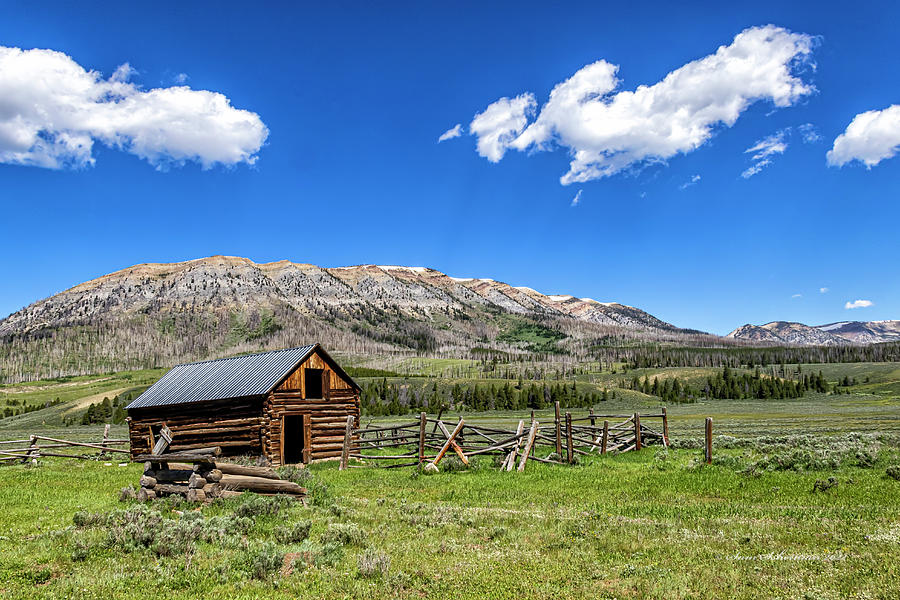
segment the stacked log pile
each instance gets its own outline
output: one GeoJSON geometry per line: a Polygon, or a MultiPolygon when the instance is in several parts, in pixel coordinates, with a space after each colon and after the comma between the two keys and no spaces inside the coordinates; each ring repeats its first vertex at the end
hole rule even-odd
{"type": "Polygon", "coordinates": [[[140,480],[139,501],[145,501],[171,495],[181,495],[189,502],[208,502],[218,498],[232,497],[248,491],[264,495],[283,494],[303,499],[306,495],[306,489],[294,483],[284,480],[272,469],[266,467],[248,466],[225,462],[219,459],[220,447],[196,449],[188,452],[175,452],[163,454],[144,454],[136,456],[134,460],[145,463],[144,473],[140,480]]]}

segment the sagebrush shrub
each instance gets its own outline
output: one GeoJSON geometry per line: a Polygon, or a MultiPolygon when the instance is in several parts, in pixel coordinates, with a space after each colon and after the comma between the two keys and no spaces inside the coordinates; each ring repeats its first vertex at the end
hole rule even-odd
{"type": "Polygon", "coordinates": [[[282,495],[270,496],[260,496],[243,494],[241,503],[234,509],[234,513],[239,516],[253,518],[259,516],[273,516],[278,514],[284,509],[291,505],[295,501],[291,497],[282,495]]]}
{"type": "Polygon", "coordinates": [[[366,534],[359,526],[353,523],[330,523],[321,537],[322,544],[335,543],[342,545],[348,545],[365,546],[366,534]]]}
{"type": "Polygon", "coordinates": [[[390,557],[382,551],[367,550],[358,557],[357,563],[359,575],[366,578],[387,576],[390,566],[390,557]]]}
{"type": "Polygon", "coordinates": [[[307,539],[310,533],[311,525],[310,521],[301,521],[289,526],[280,527],[275,530],[275,536],[281,543],[300,543],[307,539]]]}

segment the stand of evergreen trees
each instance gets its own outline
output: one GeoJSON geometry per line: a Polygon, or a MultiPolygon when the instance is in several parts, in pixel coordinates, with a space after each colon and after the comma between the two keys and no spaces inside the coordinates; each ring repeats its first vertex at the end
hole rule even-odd
{"type": "Polygon", "coordinates": [[[561,408],[588,408],[610,398],[610,392],[604,389],[602,393],[579,390],[577,383],[529,384],[508,382],[501,385],[465,385],[457,383],[450,389],[440,389],[436,382],[420,386],[392,383],[384,379],[365,384],[361,396],[361,413],[372,416],[403,415],[422,411],[436,413],[442,410],[469,411],[509,410],[517,411],[538,410],[550,407],[559,400],[561,408]]]}
{"type": "Polygon", "coordinates": [[[15,399],[8,399],[2,413],[2,417],[5,418],[29,413],[60,404],[63,401],[58,397],[54,400],[48,400],[43,403],[28,404],[15,399]]]}
{"type": "Polygon", "coordinates": [[[612,350],[620,353],[617,359],[625,362],[629,368],[696,367],[716,367],[729,366],[735,368],[744,366],[751,368],[782,364],[822,363],[885,362],[900,362],[900,342],[889,342],[860,346],[748,347],[665,347],[657,345],[630,348],[606,349],[602,356],[607,357],[612,350]]]}
{"type": "Polygon", "coordinates": [[[121,398],[117,395],[111,400],[106,397],[99,403],[91,404],[82,416],[81,425],[98,424],[120,424],[124,423],[127,416],[125,408],[132,399],[130,395],[126,395],[125,398],[121,398]]]}
{"type": "MultiPolygon", "coordinates": [[[[658,397],[666,403],[693,402],[698,398],[715,399],[785,399],[800,398],[810,391],[824,393],[830,391],[827,382],[821,372],[812,375],[799,372],[796,380],[764,375],[757,368],[752,374],[748,373],[737,374],[726,365],[721,372],[712,377],[708,377],[701,389],[694,389],[682,382],[677,378],[666,378],[660,383],[658,376],[651,380],[647,375],[642,379],[635,376],[627,383],[623,381],[623,385],[633,390],[658,397]]],[[[837,392],[837,385],[832,391],[837,392]]]]}

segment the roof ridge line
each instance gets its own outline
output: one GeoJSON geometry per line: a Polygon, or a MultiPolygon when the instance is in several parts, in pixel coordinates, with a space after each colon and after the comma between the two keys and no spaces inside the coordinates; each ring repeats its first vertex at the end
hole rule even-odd
{"type": "Polygon", "coordinates": [[[177,367],[215,362],[231,360],[266,354],[272,354],[282,352],[287,352],[316,346],[316,344],[309,344],[295,347],[272,350],[255,352],[227,357],[182,363],[172,366],[173,369],[177,367]]]}

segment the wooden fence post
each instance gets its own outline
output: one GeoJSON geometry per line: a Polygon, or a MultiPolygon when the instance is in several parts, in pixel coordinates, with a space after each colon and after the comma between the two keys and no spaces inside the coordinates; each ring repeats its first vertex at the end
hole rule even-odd
{"type": "Polygon", "coordinates": [[[572,419],[570,411],[565,413],[566,429],[567,451],[567,462],[571,465],[574,461],[574,446],[573,442],[572,419]]]}
{"type": "Polygon", "coordinates": [[[705,423],[705,460],[707,464],[711,464],[712,460],[712,425],[713,421],[711,417],[707,417],[705,423]]]}
{"type": "MultiPolygon", "coordinates": [[[[468,459],[465,455],[460,445],[456,441],[457,434],[454,434],[453,439],[450,440],[450,445],[454,450],[462,462],[467,466],[469,465],[468,459]]],[[[446,438],[450,438],[450,434],[442,422],[438,420],[438,424],[440,429],[446,438]]],[[[461,437],[462,430],[460,430],[460,437],[461,437]]],[[[460,422],[462,422],[462,418],[460,418],[460,422]]]]}
{"type": "Polygon", "coordinates": [[[663,434],[664,444],[667,448],[669,445],[669,431],[667,415],[667,408],[663,406],[662,410],[663,430],[663,434]]]}
{"type": "MultiPolygon", "coordinates": [[[[506,471],[512,471],[515,465],[515,460],[522,441],[521,437],[524,431],[524,420],[520,420],[516,432],[517,439],[515,445],[508,455],[507,460],[504,466],[506,471]]],[[[500,470],[503,470],[502,466],[500,470]]]]}
{"type": "Polygon", "coordinates": [[[35,460],[40,455],[38,454],[37,437],[34,435],[30,435],[29,440],[29,448],[27,453],[23,457],[22,463],[27,463],[29,459],[35,460]]]}
{"type": "Polygon", "coordinates": [[[420,412],[420,424],[418,446],[418,461],[420,464],[424,462],[426,429],[427,421],[427,417],[425,412],[420,412]]]}
{"type": "Polygon", "coordinates": [[[635,450],[642,450],[641,430],[640,417],[639,413],[634,413],[633,419],[634,423],[635,439],[635,450]]]}
{"type": "Polygon", "coordinates": [[[604,420],[603,426],[603,430],[601,442],[601,454],[606,454],[607,450],[608,439],[609,427],[609,420],[604,420]]]}
{"type": "Polygon", "coordinates": [[[350,447],[352,434],[352,430],[354,422],[354,415],[348,415],[346,422],[343,446],[342,451],[339,470],[343,470],[347,468],[349,460],[350,447]]]}
{"type": "Polygon", "coordinates": [[[589,411],[590,424],[592,428],[593,427],[595,426],[595,417],[593,408],[592,407],[589,411]]]}
{"type": "Polygon", "coordinates": [[[562,449],[561,431],[560,410],[560,405],[557,400],[554,405],[555,407],[555,423],[556,445],[556,451],[557,455],[561,457],[562,449]]]}
{"type": "MultiPolygon", "coordinates": [[[[461,417],[456,427],[449,436],[436,457],[431,463],[432,465],[436,466],[450,447],[455,444],[455,439],[464,426],[464,421],[461,417]]],[[[461,457],[465,461],[464,453],[461,457]]],[[[461,453],[460,449],[459,453],[461,453]]]]}
{"type": "Polygon", "coordinates": [[[532,421],[531,426],[524,451],[523,452],[519,464],[517,468],[517,472],[523,472],[529,455],[532,449],[538,429],[538,421],[532,421]]]}
{"type": "MultiPolygon", "coordinates": [[[[103,439],[101,445],[106,449],[109,437],[110,424],[106,424],[104,430],[103,439]]],[[[100,456],[105,456],[106,452],[104,449],[100,454],[100,456]]]]}

